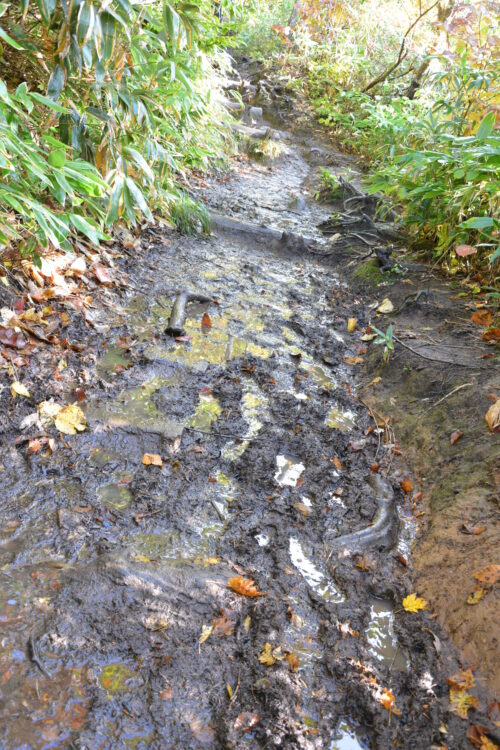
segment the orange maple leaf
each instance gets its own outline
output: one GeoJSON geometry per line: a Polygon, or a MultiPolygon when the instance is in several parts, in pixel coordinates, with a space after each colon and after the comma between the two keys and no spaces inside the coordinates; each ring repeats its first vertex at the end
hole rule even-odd
{"type": "Polygon", "coordinates": [[[241,576],[230,578],[228,586],[235,592],[247,597],[261,597],[266,595],[258,591],[253,580],[245,578],[241,576]]]}

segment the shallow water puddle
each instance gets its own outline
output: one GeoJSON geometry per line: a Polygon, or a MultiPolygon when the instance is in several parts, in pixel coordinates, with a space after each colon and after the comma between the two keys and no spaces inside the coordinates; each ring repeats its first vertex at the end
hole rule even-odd
{"type": "Polygon", "coordinates": [[[355,414],[349,410],[342,411],[338,406],[332,406],[326,417],[325,422],[326,426],[343,431],[351,431],[355,425],[355,414]]]}
{"type": "Polygon", "coordinates": [[[174,375],[168,378],[160,378],[156,377],[140,386],[123,391],[117,399],[108,401],[101,405],[92,405],[87,413],[90,418],[103,422],[105,426],[113,428],[128,427],[136,428],[137,432],[143,431],[155,433],[171,438],[177,437],[183,431],[180,423],[160,413],[153,400],[153,394],[161,388],[177,385],[181,375],[174,375]]]}
{"type": "Polygon", "coordinates": [[[294,459],[288,458],[282,455],[277,455],[276,460],[278,469],[274,476],[275,481],[281,486],[285,486],[296,487],[301,475],[305,469],[305,466],[301,463],[294,462],[294,459]]]}
{"type": "Polygon", "coordinates": [[[292,564],[297,568],[308,584],[312,589],[326,600],[339,603],[343,601],[344,597],[328,579],[324,573],[318,569],[314,563],[305,555],[301,544],[296,537],[290,537],[289,544],[289,551],[292,564]]]}
{"type": "Polygon", "coordinates": [[[199,402],[193,415],[188,419],[187,423],[189,426],[202,431],[209,431],[213,422],[217,420],[221,413],[221,407],[216,398],[209,394],[201,394],[199,402]]]}
{"type": "Polygon", "coordinates": [[[126,355],[120,346],[108,346],[106,350],[97,363],[97,370],[106,373],[112,373],[122,369],[126,369],[132,365],[132,360],[128,357],[126,355]]]}
{"type": "Polygon", "coordinates": [[[241,442],[237,443],[232,440],[222,449],[222,457],[227,460],[234,461],[238,459],[244,452],[248,446],[251,440],[255,438],[263,425],[259,418],[262,412],[268,404],[268,399],[263,395],[258,387],[253,381],[246,379],[244,385],[245,391],[241,403],[241,408],[243,417],[248,426],[248,428],[241,442]]]}
{"type": "Polygon", "coordinates": [[[370,645],[369,653],[384,664],[396,670],[403,671],[408,671],[409,667],[409,661],[408,656],[404,650],[399,646],[397,637],[394,632],[394,613],[392,605],[389,601],[383,600],[373,600],[370,609],[370,621],[366,631],[367,640],[370,645]]]}
{"type": "Polygon", "coordinates": [[[329,746],[329,750],[367,750],[368,746],[366,744],[359,741],[355,733],[345,721],[341,721],[329,746]]]}

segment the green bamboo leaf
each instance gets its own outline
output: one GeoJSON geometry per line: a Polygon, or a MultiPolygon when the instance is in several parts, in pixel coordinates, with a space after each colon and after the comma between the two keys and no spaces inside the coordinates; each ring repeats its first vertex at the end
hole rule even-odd
{"type": "Polygon", "coordinates": [[[15,40],[8,34],[4,30],[0,25],[0,38],[2,39],[8,44],[12,47],[18,50],[22,50],[25,48],[15,40]]]}
{"type": "Polygon", "coordinates": [[[496,114],[493,110],[484,117],[479,125],[478,129],[476,133],[476,139],[481,140],[488,138],[492,133],[494,129],[496,121],[496,114]]]}
{"type": "Polygon", "coordinates": [[[136,184],[131,178],[127,177],[126,180],[126,186],[130,192],[136,204],[145,217],[151,221],[153,220],[153,217],[142,192],[136,184]]]}
{"type": "Polygon", "coordinates": [[[165,32],[168,36],[175,51],[176,48],[180,25],[180,19],[177,12],[169,3],[164,0],[163,7],[163,20],[165,32]]]}
{"type": "Polygon", "coordinates": [[[102,34],[102,57],[104,61],[110,60],[114,53],[117,35],[117,31],[115,18],[108,12],[104,12],[100,14],[102,34]]]}
{"type": "Polygon", "coordinates": [[[79,231],[91,240],[94,244],[99,245],[100,240],[108,240],[110,237],[102,232],[95,223],[77,214],[69,213],[69,222],[79,231]]]}
{"type": "Polygon", "coordinates": [[[95,17],[95,11],[93,5],[85,0],[80,7],[77,20],[76,31],[76,35],[80,47],[84,47],[91,36],[94,27],[95,17]]]}
{"type": "Polygon", "coordinates": [[[54,101],[57,101],[66,82],[66,75],[64,69],[60,65],[56,65],[49,80],[47,88],[47,96],[54,101]]]}
{"type": "Polygon", "coordinates": [[[57,0],[37,0],[38,6],[43,19],[46,24],[49,24],[57,3],[57,0]]]}
{"type": "Polygon", "coordinates": [[[116,178],[110,198],[106,219],[106,223],[108,226],[115,222],[119,217],[120,199],[121,201],[124,185],[124,177],[121,175],[116,178]]]}

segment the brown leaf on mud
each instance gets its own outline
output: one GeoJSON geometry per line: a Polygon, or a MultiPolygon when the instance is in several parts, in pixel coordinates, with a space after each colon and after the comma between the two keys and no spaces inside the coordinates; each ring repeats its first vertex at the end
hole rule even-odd
{"type": "Polygon", "coordinates": [[[204,725],[200,719],[191,722],[190,727],[194,737],[202,745],[212,745],[216,737],[215,732],[209,725],[204,725]]]}
{"type": "Polygon", "coordinates": [[[494,327],[490,328],[482,333],[482,339],[485,341],[500,341],[500,327],[494,327]]]}
{"type": "Polygon", "coordinates": [[[487,326],[491,325],[492,321],[492,317],[491,313],[487,310],[479,310],[471,314],[471,320],[476,324],[482,326],[487,326]]]}
{"type": "Polygon", "coordinates": [[[412,491],[412,485],[411,481],[409,477],[404,478],[406,479],[400,481],[400,485],[404,492],[408,494],[412,491]]]}
{"type": "Polygon", "coordinates": [[[373,560],[365,556],[358,555],[356,561],[356,565],[361,571],[365,572],[375,568],[375,564],[373,560]]]}
{"type": "Polygon", "coordinates": [[[234,624],[229,618],[226,613],[221,610],[221,615],[217,619],[213,620],[213,634],[220,636],[228,636],[233,634],[234,628],[234,624]]]}
{"type": "Polygon", "coordinates": [[[474,578],[479,582],[483,584],[488,587],[492,586],[499,580],[500,576],[500,564],[491,564],[478,571],[474,573],[474,578]]]}
{"type": "Polygon", "coordinates": [[[240,713],[236,719],[233,726],[236,731],[246,733],[250,731],[254,727],[258,724],[259,720],[258,714],[246,711],[240,713]]]}
{"type": "Polygon", "coordinates": [[[476,697],[462,690],[457,690],[454,688],[450,688],[450,711],[463,719],[467,719],[468,710],[472,708],[476,709],[478,705],[478,701],[476,697]]]}
{"type": "Polygon", "coordinates": [[[390,712],[397,716],[401,716],[401,712],[395,705],[395,697],[391,691],[387,689],[384,689],[381,695],[378,699],[381,705],[385,708],[390,712]]]}
{"type": "Polygon", "coordinates": [[[468,740],[474,745],[478,747],[484,748],[483,740],[488,740],[485,736],[490,730],[487,726],[477,724],[473,724],[468,727],[466,734],[468,740]]]}
{"type": "Polygon", "coordinates": [[[156,454],[152,454],[144,453],[142,460],[143,465],[148,466],[153,465],[151,466],[162,467],[163,464],[161,456],[156,454]]]}
{"type": "Polygon", "coordinates": [[[205,312],[202,317],[202,321],[201,322],[202,326],[206,328],[210,328],[212,324],[212,322],[211,318],[209,314],[205,312]]]}
{"type": "Polygon", "coordinates": [[[342,358],[345,363],[353,365],[362,364],[364,361],[363,357],[355,356],[347,356],[342,358]]]}
{"type": "Polygon", "coordinates": [[[396,558],[400,564],[404,566],[404,567],[408,567],[408,563],[405,557],[401,554],[397,554],[396,558]]]}
{"type": "Polygon", "coordinates": [[[335,456],[333,460],[333,462],[336,468],[341,472],[343,471],[343,467],[342,464],[337,456],[335,456]]]}
{"type": "Polygon", "coordinates": [[[463,436],[464,432],[460,430],[457,430],[452,433],[450,437],[450,441],[451,445],[455,445],[463,436]]]}
{"type": "Polygon", "coordinates": [[[166,686],[160,693],[160,697],[164,700],[172,700],[173,698],[173,688],[170,686],[166,686]]]}
{"type": "Polygon", "coordinates": [[[466,257],[477,253],[477,248],[466,244],[463,244],[456,247],[455,250],[456,255],[460,257],[466,257]]]}
{"type": "Polygon", "coordinates": [[[288,662],[291,669],[294,673],[297,672],[298,669],[300,665],[300,657],[296,654],[290,652],[286,654],[286,659],[288,662]]]}
{"type": "Polygon", "coordinates": [[[258,591],[253,580],[245,578],[241,576],[230,578],[228,585],[229,588],[243,596],[250,597],[262,597],[266,595],[258,591]]]}
{"type": "Polygon", "coordinates": [[[486,421],[490,430],[495,433],[500,431],[500,398],[489,408],[485,416],[486,421]]]}
{"type": "Polygon", "coordinates": [[[471,670],[467,669],[459,672],[446,679],[446,682],[449,687],[457,691],[465,691],[475,686],[475,679],[473,674],[471,670]]]}
{"type": "Polygon", "coordinates": [[[467,605],[475,605],[479,603],[483,598],[486,592],[486,590],[482,588],[477,588],[472,592],[471,592],[467,598],[467,605]]]}
{"type": "Polygon", "coordinates": [[[21,332],[17,332],[13,329],[0,326],[0,343],[10,347],[20,349],[24,348],[27,342],[21,332]]]}
{"type": "Polygon", "coordinates": [[[487,530],[487,526],[473,526],[469,524],[464,524],[460,528],[461,532],[468,535],[479,535],[483,533],[487,530]]]}

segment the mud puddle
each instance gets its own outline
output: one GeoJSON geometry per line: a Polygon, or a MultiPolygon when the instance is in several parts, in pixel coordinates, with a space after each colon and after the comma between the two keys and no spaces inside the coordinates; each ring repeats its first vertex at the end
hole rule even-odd
{"type": "MultiPolygon", "coordinates": [[[[443,725],[450,748],[466,747],[463,721],[449,711],[445,678],[459,668],[445,638],[438,654],[433,634],[440,628],[424,614],[407,615],[400,602],[411,591],[407,571],[397,560],[397,545],[333,551],[327,541],[371,526],[380,502],[370,478],[380,450],[369,413],[357,399],[351,368],[343,359],[359,355],[359,345],[346,331],[351,301],[348,290],[320,260],[303,251],[271,248],[242,235],[220,232],[208,238],[188,239],[152,227],[141,236],[145,264],[122,266],[134,275],[135,292],[121,292],[101,316],[107,331],[93,330],[92,358],[74,359],[57,387],[70,402],[76,378],[84,384],[88,429],[75,437],[57,437],[57,451],[30,454],[13,429],[2,436],[8,449],[2,459],[0,646],[0,747],[5,748],[224,748],[427,748],[441,741],[443,725]],[[173,340],[164,333],[175,291],[183,288],[215,301],[189,307],[184,340],[173,340]],[[253,580],[262,597],[243,597],[227,585],[237,575],[253,580]],[[385,690],[393,694],[397,713],[390,713],[380,700],[385,690]],[[144,453],[161,456],[161,465],[144,465],[144,453]],[[432,673],[432,694],[424,677],[432,673]]],[[[210,183],[209,203],[220,212],[312,235],[329,210],[310,200],[310,147],[291,141],[272,167],[238,161],[228,181],[210,183]],[[289,204],[299,192],[309,209],[299,216],[289,204]]],[[[394,505],[404,505],[399,485],[394,482],[394,505]]]]}

